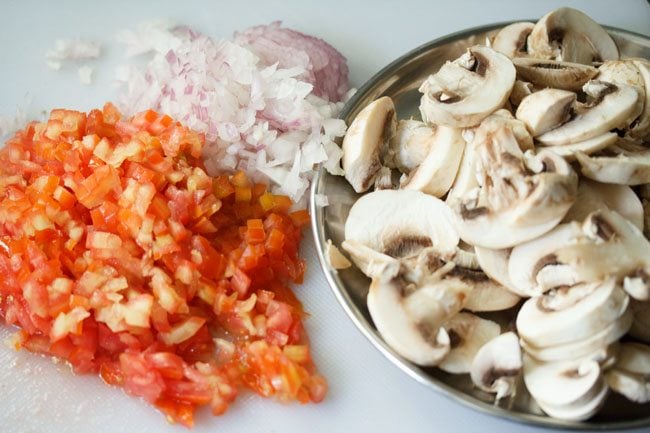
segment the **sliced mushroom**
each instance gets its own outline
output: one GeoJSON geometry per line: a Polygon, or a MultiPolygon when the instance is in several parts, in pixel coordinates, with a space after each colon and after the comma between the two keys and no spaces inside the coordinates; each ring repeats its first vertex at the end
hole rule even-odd
{"type": "Polygon", "coordinates": [[[620,347],[618,358],[613,368],[606,373],[607,382],[611,389],[618,393],[623,395],[630,400],[639,403],[647,403],[650,399],[650,346],[636,343],[622,343],[620,347]]]}
{"type": "Polygon", "coordinates": [[[558,155],[563,157],[568,161],[573,161],[578,153],[588,155],[598,152],[617,142],[619,138],[617,134],[613,132],[607,133],[582,141],[574,143],[555,146],[545,146],[544,148],[558,155]]]}
{"type": "Polygon", "coordinates": [[[466,196],[472,190],[479,186],[477,178],[477,170],[478,156],[476,150],[474,141],[475,137],[475,131],[470,129],[466,129],[463,135],[465,142],[464,152],[458,169],[456,177],[448,194],[446,200],[447,203],[454,203],[466,196]]]}
{"type": "Polygon", "coordinates": [[[581,112],[568,122],[557,128],[538,136],[537,140],[546,145],[564,145],[583,141],[605,133],[624,124],[632,116],[638,97],[638,93],[632,87],[614,84],[602,81],[593,80],[583,85],[583,91],[591,98],[584,106],[581,112]]]}
{"type": "Polygon", "coordinates": [[[382,166],[379,171],[378,171],[374,181],[374,189],[377,190],[393,189],[394,188],[392,180],[392,173],[389,167],[382,166]]]}
{"type": "Polygon", "coordinates": [[[636,104],[628,119],[623,124],[619,126],[619,129],[626,130],[630,128],[633,123],[635,123],[644,110],[646,100],[646,96],[644,79],[634,60],[627,60],[608,61],[599,66],[599,73],[597,77],[598,80],[609,82],[618,85],[623,85],[631,87],[635,89],[639,96],[636,104]]]}
{"type": "Polygon", "coordinates": [[[604,329],[624,314],[629,302],[628,296],[616,282],[614,277],[604,282],[579,284],[569,288],[556,289],[542,296],[530,299],[523,304],[517,316],[516,323],[518,334],[528,345],[540,348],[570,343],[583,340],[604,329]]]}
{"type": "Polygon", "coordinates": [[[425,80],[419,90],[423,94],[420,107],[422,118],[425,122],[459,128],[474,126],[478,124],[491,113],[502,106],[507,101],[515,80],[515,70],[510,60],[502,54],[488,47],[475,46],[468,49],[467,53],[454,61],[445,63],[437,73],[430,76],[425,80]]]}
{"type": "Polygon", "coordinates": [[[521,341],[522,348],[531,356],[540,361],[551,362],[574,359],[585,356],[598,350],[603,349],[619,340],[631,327],[633,320],[633,312],[628,308],[624,314],[602,330],[587,338],[576,342],[545,347],[541,348],[529,345],[525,339],[521,341]]]}
{"type": "Polygon", "coordinates": [[[546,60],[535,58],[526,58],[522,57],[513,59],[513,63],[517,71],[518,78],[522,80],[528,81],[538,86],[545,88],[561,89],[571,91],[579,91],[588,81],[592,79],[598,74],[598,70],[594,67],[577,63],[546,60]]]}
{"type": "Polygon", "coordinates": [[[618,140],[616,144],[608,146],[604,151],[596,154],[588,155],[581,153],[576,153],[576,159],[580,165],[580,169],[583,175],[589,178],[605,183],[610,183],[628,185],[636,185],[650,183],[650,149],[643,146],[634,144],[623,140],[618,140]]]}
{"type": "Polygon", "coordinates": [[[392,168],[396,168],[404,173],[408,173],[422,163],[426,157],[436,136],[436,129],[422,122],[410,119],[411,120],[399,120],[397,126],[396,133],[391,139],[389,143],[389,149],[385,158],[385,165],[392,168]]]}
{"type": "MultiPolygon", "coordinates": [[[[382,190],[368,193],[355,202],[350,211],[345,226],[345,242],[356,241],[377,252],[396,258],[401,258],[416,255],[424,248],[433,246],[440,252],[454,253],[458,244],[459,238],[450,222],[451,216],[448,208],[445,203],[434,197],[417,191],[401,190],[382,190]]],[[[351,255],[353,261],[358,262],[354,254],[351,255]]],[[[344,248],[349,251],[344,243],[344,248]]]]}
{"type": "Polygon", "coordinates": [[[618,49],[616,45],[605,29],[581,11],[566,7],[562,7],[551,12],[542,17],[535,25],[528,39],[528,50],[531,56],[539,58],[552,59],[591,65],[593,61],[617,60],[619,56],[618,49]]]}
{"type": "Polygon", "coordinates": [[[529,132],[535,137],[553,129],[568,121],[571,115],[571,108],[576,100],[576,94],[568,91],[549,88],[534,93],[524,98],[516,111],[516,118],[524,122],[527,127],[529,132]]]}
{"type": "Polygon", "coordinates": [[[456,374],[469,373],[472,362],[476,354],[483,345],[496,337],[500,334],[500,328],[498,324],[492,321],[484,319],[472,314],[462,312],[453,316],[443,325],[449,336],[451,347],[450,351],[447,355],[438,365],[439,368],[449,373],[456,374]]]}
{"type": "Polygon", "coordinates": [[[347,251],[352,260],[362,273],[371,278],[383,276],[385,278],[397,276],[400,271],[401,265],[399,260],[385,254],[379,252],[355,240],[345,240],[342,244],[343,249],[347,251]]]}
{"type": "Polygon", "coordinates": [[[433,141],[430,146],[428,155],[422,162],[401,184],[401,188],[409,190],[416,190],[439,197],[445,196],[456,177],[465,146],[465,142],[460,129],[447,127],[441,125],[436,128],[433,141]]]}
{"type": "Polygon", "coordinates": [[[345,177],[357,193],[366,191],[372,186],[379,171],[382,166],[381,157],[387,146],[390,139],[395,133],[396,126],[395,115],[395,108],[392,100],[388,97],[382,97],[372,102],[359,113],[351,123],[343,140],[342,148],[343,152],[342,161],[342,166],[345,173],[345,177]]]}
{"type": "Polygon", "coordinates": [[[428,366],[437,365],[450,351],[450,337],[441,325],[463,308],[464,302],[471,287],[455,280],[432,281],[418,287],[398,277],[390,279],[376,278],[371,283],[367,299],[368,309],[375,325],[386,343],[402,356],[415,364],[428,366]]]}
{"type": "Polygon", "coordinates": [[[632,299],[630,303],[630,308],[633,314],[633,322],[629,332],[630,335],[635,338],[646,343],[650,343],[650,302],[639,301],[632,299]]]}
{"type": "Polygon", "coordinates": [[[489,277],[498,282],[504,287],[514,294],[527,297],[531,295],[520,291],[514,283],[510,279],[508,271],[508,265],[511,252],[511,249],[502,249],[498,250],[479,247],[475,247],[475,251],[480,267],[489,277]]]}
{"type": "Polygon", "coordinates": [[[538,296],[554,287],[565,286],[571,286],[579,281],[577,274],[568,266],[558,263],[554,252],[563,245],[570,245],[581,232],[579,223],[570,224],[561,224],[542,236],[516,246],[511,252],[508,264],[508,275],[517,292],[525,296],[538,296]]]}
{"type": "Polygon", "coordinates": [[[522,368],[522,359],[521,352],[517,335],[512,332],[507,332],[496,337],[482,346],[476,354],[470,368],[470,375],[473,383],[478,387],[487,392],[496,393],[496,400],[509,396],[514,394],[516,388],[515,384],[522,368]]]}
{"type": "Polygon", "coordinates": [[[527,54],[527,39],[534,26],[534,23],[526,22],[517,22],[504,27],[497,34],[492,42],[491,47],[495,50],[511,58],[527,54]]]}
{"type": "Polygon", "coordinates": [[[640,300],[650,300],[650,243],[643,235],[639,228],[614,211],[602,210],[589,215],[582,226],[582,233],[569,245],[563,245],[554,252],[558,262],[569,265],[581,281],[599,281],[611,277],[617,278],[627,292],[633,297],[640,300]]]}
{"type": "Polygon", "coordinates": [[[584,221],[591,213],[599,210],[608,209],[613,210],[628,220],[641,230],[643,229],[644,223],[643,207],[640,199],[630,187],[622,185],[608,184],[592,181],[588,179],[582,179],[579,186],[576,201],[565,217],[564,221],[568,222],[573,221],[584,221]]]}
{"type": "Polygon", "coordinates": [[[485,141],[477,146],[480,175],[482,188],[474,190],[473,195],[469,194],[457,203],[450,203],[454,210],[456,226],[462,239],[472,245],[495,249],[507,248],[536,237],[552,229],[564,216],[574,201],[577,188],[577,177],[565,160],[554,154],[544,151],[534,156],[525,157],[511,129],[504,124],[505,120],[496,115],[483,122],[476,135],[486,137],[485,141]]]}
{"type": "Polygon", "coordinates": [[[325,259],[330,267],[335,270],[347,269],[347,268],[351,267],[351,263],[340,251],[332,242],[331,239],[328,239],[324,249],[324,255],[325,259]]]}
{"type": "Polygon", "coordinates": [[[479,268],[475,253],[464,253],[472,256],[472,264],[468,263],[465,259],[465,265],[462,265],[457,253],[452,259],[457,265],[448,275],[460,278],[472,285],[473,289],[468,298],[465,304],[465,309],[473,312],[479,312],[500,311],[511,308],[520,302],[520,297],[506,288],[497,281],[492,279],[484,272],[479,268]]]}
{"type": "Polygon", "coordinates": [[[516,80],[509,98],[510,105],[516,108],[526,96],[531,95],[534,91],[534,87],[532,83],[525,81],[520,80],[516,80]]]}
{"type": "Polygon", "coordinates": [[[643,59],[634,59],[633,62],[638,69],[644,81],[644,90],[645,98],[643,110],[634,123],[630,127],[628,134],[632,139],[650,141],[650,61],[643,59]]]}
{"type": "Polygon", "coordinates": [[[594,414],[602,404],[606,395],[607,388],[602,376],[599,361],[590,357],[583,359],[547,363],[536,361],[531,356],[523,355],[523,376],[526,387],[535,400],[546,413],[553,417],[570,420],[585,420],[594,414]]]}

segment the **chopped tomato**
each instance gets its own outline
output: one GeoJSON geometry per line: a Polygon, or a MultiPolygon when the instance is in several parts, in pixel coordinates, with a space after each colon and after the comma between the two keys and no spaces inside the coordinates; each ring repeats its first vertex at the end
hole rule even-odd
{"type": "Polygon", "coordinates": [[[320,401],[328,390],[325,380],[316,373],[302,325],[303,310],[289,285],[302,282],[305,264],[298,254],[303,228],[310,220],[306,211],[288,212],[292,205],[290,198],[270,193],[266,185],[253,183],[243,172],[209,178],[199,157],[204,138],[169,117],[149,110],[125,120],[112,104],[86,114],[68,110],[53,110],[47,123],[31,123],[6,143],[0,157],[0,319],[21,328],[15,339],[15,347],[66,359],[77,373],[98,373],[107,384],[122,387],[130,394],[144,398],[162,411],[170,421],[192,426],[195,408],[206,404],[216,416],[225,412],[241,386],[281,400],[320,401]]]}

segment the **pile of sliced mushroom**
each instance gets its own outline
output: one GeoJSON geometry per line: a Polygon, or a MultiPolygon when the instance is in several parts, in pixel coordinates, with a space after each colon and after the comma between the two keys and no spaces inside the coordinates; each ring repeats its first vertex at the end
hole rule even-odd
{"type": "Polygon", "coordinates": [[[436,366],[451,374],[469,374],[476,387],[499,398],[513,398],[520,382],[549,416],[570,420],[586,420],[601,408],[610,389],[635,402],[650,402],[650,228],[650,62],[645,59],[620,59],[617,46],[606,31],[582,12],[566,7],[548,13],[536,23],[516,23],[502,29],[486,46],[473,46],[457,59],[448,62],[421,84],[421,119],[397,119],[394,103],[385,96],[366,106],[352,122],[343,143],[345,176],[358,193],[369,191],[353,205],[346,223],[343,247],[355,265],[371,279],[367,301],[371,316],[384,341],[405,359],[422,366],[436,366]],[[483,313],[504,310],[511,316],[510,327],[487,319],[483,313]]]}

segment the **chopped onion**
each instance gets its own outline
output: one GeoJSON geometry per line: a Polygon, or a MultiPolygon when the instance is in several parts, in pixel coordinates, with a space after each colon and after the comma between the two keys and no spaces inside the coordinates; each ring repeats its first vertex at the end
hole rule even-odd
{"type": "Polygon", "coordinates": [[[100,54],[100,44],[96,42],[78,39],[59,39],[55,41],[54,49],[49,50],[46,54],[46,58],[55,62],[51,64],[54,66],[57,61],[87,59],[91,59],[98,58],[100,54]]]}
{"type": "Polygon", "coordinates": [[[84,65],[78,69],[78,73],[79,79],[82,84],[89,85],[93,82],[92,81],[93,68],[87,65],[84,65]]]}
{"type": "Polygon", "coordinates": [[[347,95],[347,66],[343,57],[330,46],[321,40],[282,28],[275,22],[270,26],[257,27],[237,35],[235,41],[215,40],[182,26],[169,31],[163,24],[142,26],[135,32],[121,32],[119,39],[127,44],[127,53],[154,51],[153,57],[144,70],[128,65],[118,69],[117,78],[120,88],[118,103],[123,111],[129,114],[150,108],[166,113],[205,135],[204,161],[210,175],[243,169],[253,181],[271,183],[273,193],[287,195],[300,206],[307,204],[305,195],[317,164],[323,164],[333,174],[341,175],[340,160],[342,151],[334,141],[345,133],[345,123],[336,118],[343,104],[340,100],[347,95]],[[285,55],[290,51],[296,61],[289,61],[285,55]]]}

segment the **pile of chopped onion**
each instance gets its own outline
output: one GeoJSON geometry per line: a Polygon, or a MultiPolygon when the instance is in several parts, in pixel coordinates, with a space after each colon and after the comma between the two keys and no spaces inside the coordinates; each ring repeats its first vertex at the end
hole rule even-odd
{"type": "Polygon", "coordinates": [[[131,65],[121,68],[118,74],[120,93],[118,100],[121,109],[128,114],[151,108],[175,117],[194,130],[205,133],[206,143],[203,154],[205,165],[210,175],[242,170],[254,181],[271,184],[274,193],[287,195],[300,206],[305,205],[305,194],[317,164],[322,163],[332,174],[342,174],[340,167],[341,150],[334,140],[345,133],[345,122],[336,118],[348,91],[347,66],[344,57],[324,41],[290,30],[281,28],[279,22],[267,26],[260,26],[236,35],[234,41],[212,39],[187,28],[168,29],[163,25],[141,26],[137,32],[122,31],[119,37],[129,53],[140,53],[150,50],[155,54],[143,71],[131,65]]]}

